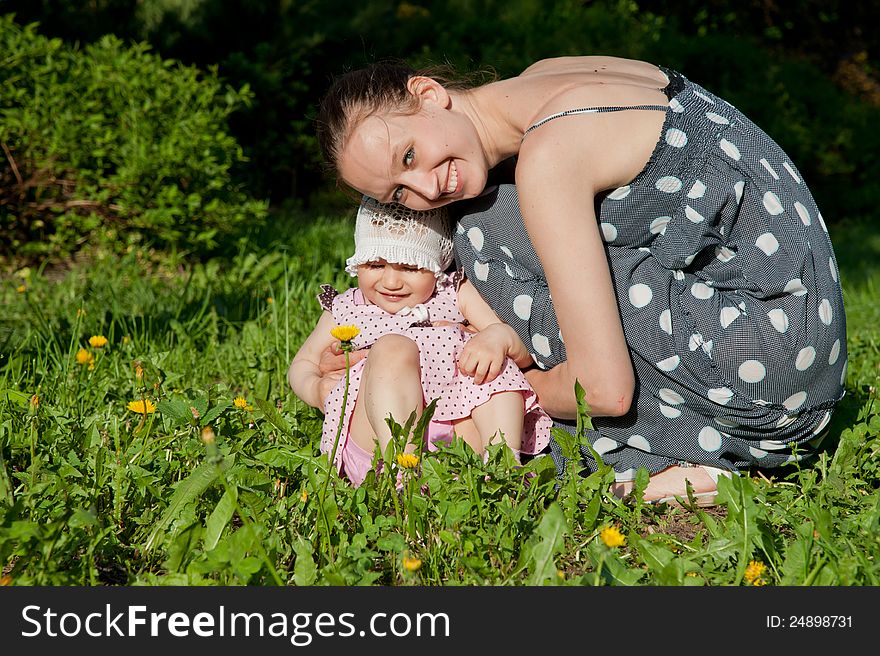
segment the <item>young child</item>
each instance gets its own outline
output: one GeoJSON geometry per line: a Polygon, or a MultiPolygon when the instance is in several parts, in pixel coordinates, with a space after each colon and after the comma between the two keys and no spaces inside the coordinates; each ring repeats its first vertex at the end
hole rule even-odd
{"type": "Polygon", "coordinates": [[[387,416],[402,424],[415,409],[419,415],[429,401],[439,399],[426,435],[429,448],[457,434],[479,454],[502,437],[518,461],[520,452],[535,454],[549,443],[551,419],[537,404],[537,397],[519,369],[534,362],[514,330],[499,320],[472,285],[456,273],[445,273],[452,261],[452,228],[444,208],[420,213],[396,204],[382,204],[365,196],[356,215],[355,254],[346,261],[346,271],[358,279],[358,286],[341,293],[324,284],[318,299],[325,312],[294,358],[288,373],[289,384],[300,399],[325,411],[321,450],[331,453],[341,419],[343,424],[334,465],[358,487],[371,469],[376,443],[382,454],[391,438],[387,416]],[[361,331],[353,341],[355,349],[383,349],[382,366],[370,367],[369,356],[350,367],[348,400],[343,414],[344,376],[326,399],[321,396],[320,355],[335,342],[330,330],[338,325],[354,325],[361,331]],[[479,332],[464,330],[465,322],[479,332]]]}

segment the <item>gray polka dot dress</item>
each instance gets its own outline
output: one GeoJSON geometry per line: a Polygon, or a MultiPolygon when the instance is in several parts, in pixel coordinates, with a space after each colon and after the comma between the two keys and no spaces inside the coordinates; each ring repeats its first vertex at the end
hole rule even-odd
{"type": "MultiPolygon", "coordinates": [[[[551,116],[531,128],[563,115],[622,110],[663,110],[666,114],[661,136],[645,169],[630,183],[598,198],[598,216],[637,382],[631,410],[621,418],[595,417],[588,438],[596,452],[617,471],[617,480],[630,480],[641,466],[653,473],[682,461],[728,468],[775,467],[814,453],[829,421],[834,404],[843,396],[847,361],[844,307],[835,258],[824,220],[796,166],[772,139],[730,104],[674,72],[667,69],[669,105],[589,108],[551,116]]],[[[457,205],[456,260],[497,314],[517,331],[540,368],[550,368],[567,358],[542,267],[527,236],[513,185],[500,185],[477,199],[457,205]]],[[[558,467],[564,465],[556,442],[550,445],[558,467]]],[[[587,449],[582,449],[586,468],[597,466],[587,449]]],[[[573,432],[573,424],[557,421],[557,426],[573,432]]],[[[564,119],[589,121],[589,115],[564,119]]]]}

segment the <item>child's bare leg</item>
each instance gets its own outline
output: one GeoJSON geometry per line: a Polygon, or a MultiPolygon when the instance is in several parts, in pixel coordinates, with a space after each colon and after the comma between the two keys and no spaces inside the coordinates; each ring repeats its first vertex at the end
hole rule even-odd
{"type": "Polygon", "coordinates": [[[473,419],[469,418],[453,421],[454,430],[455,434],[471,447],[478,455],[484,454],[484,446],[478,429],[473,419]]]}
{"type": "Polygon", "coordinates": [[[499,432],[503,434],[505,442],[518,458],[521,449],[523,432],[523,424],[525,408],[522,394],[517,391],[507,391],[493,394],[488,401],[472,411],[472,416],[480,435],[483,446],[496,443],[500,440],[499,432]]]}
{"type": "MultiPolygon", "coordinates": [[[[349,427],[349,438],[361,448],[368,453],[374,453],[376,446],[376,434],[371,425],[367,416],[364,404],[359,397],[355,403],[355,407],[349,427]]],[[[360,389],[363,390],[363,383],[360,389]]]]}
{"type": "MultiPolygon", "coordinates": [[[[391,432],[386,422],[389,415],[399,424],[403,424],[414,410],[419,417],[424,408],[418,344],[403,335],[387,335],[378,339],[372,347],[362,374],[358,403],[363,406],[363,411],[373,434],[366,437],[375,437],[383,454],[391,438],[391,432]]],[[[406,452],[413,452],[416,447],[410,442],[406,448],[406,452]]],[[[362,448],[369,448],[357,441],[362,448]]]]}

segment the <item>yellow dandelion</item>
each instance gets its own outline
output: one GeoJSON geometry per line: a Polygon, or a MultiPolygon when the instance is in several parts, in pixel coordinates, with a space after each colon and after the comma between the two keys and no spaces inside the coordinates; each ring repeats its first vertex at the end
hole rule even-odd
{"type": "Polygon", "coordinates": [[[239,396],[234,398],[233,403],[234,406],[241,409],[248,409],[248,401],[243,397],[239,396]]]}
{"type": "Polygon", "coordinates": [[[7,574],[0,577],[0,586],[11,586],[13,582],[13,579],[11,575],[7,574]]]}
{"type": "Polygon", "coordinates": [[[602,529],[600,533],[600,538],[605,545],[612,548],[617,547],[624,546],[626,541],[625,537],[622,534],[615,526],[609,526],[602,529]]]}
{"type": "Polygon", "coordinates": [[[753,585],[763,585],[761,577],[766,570],[766,566],[762,561],[751,560],[745,571],[744,577],[747,582],[753,585]]]}
{"type": "Polygon", "coordinates": [[[309,497],[307,489],[303,489],[300,497],[303,504],[307,502],[309,497]]]}
{"type": "Polygon", "coordinates": [[[351,342],[360,332],[359,327],[352,325],[348,325],[346,326],[335,326],[330,332],[333,337],[341,342],[351,342]]]}
{"type": "Polygon", "coordinates": [[[17,287],[16,290],[19,293],[23,293],[27,291],[27,286],[23,284],[17,287]]]}
{"type": "Polygon", "coordinates": [[[80,348],[77,352],[75,358],[77,363],[81,365],[88,365],[92,366],[94,362],[94,355],[84,348],[80,348]]]}
{"type": "Polygon", "coordinates": [[[419,570],[422,564],[421,559],[405,555],[402,560],[403,566],[406,571],[414,573],[419,570]]]}
{"type": "Polygon", "coordinates": [[[130,336],[126,335],[122,337],[122,344],[125,345],[129,344],[131,340],[130,336]]]}
{"type": "Polygon", "coordinates": [[[135,375],[137,380],[142,380],[144,376],[144,370],[140,363],[136,363],[135,366],[135,375]]]}
{"type": "Polygon", "coordinates": [[[30,399],[30,405],[34,408],[38,408],[40,404],[40,399],[38,395],[34,393],[30,399]]]}
{"type": "Polygon", "coordinates": [[[269,304],[273,304],[274,302],[274,298],[272,297],[267,297],[266,301],[268,305],[269,304]]]}
{"type": "Polygon", "coordinates": [[[130,401],[127,405],[128,410],[140,414],[150,414],[155,412],[156,408],[155,404],[149,399],[139,400],[130,401]]]}
{"type": "Polygon", "coordinates": [[[89,338],[89,344],[94,348],[102,348],[107,345],[108,341],[106,337],[102,335],[94,335],[89,338]]]}
{"type": "Polygon", "coordinates": [[[561,580],[565,580],[565,572],[562,570],[557,569],[557,577],[561,580]]]}
{"type": "Polygon", "coordinates": [[[414,469],[418,466],[419,462],[419,458],[417,455],[408,453],[402,453],[397,456],[397,462],[400,467],[404,469],[414,469]]]}

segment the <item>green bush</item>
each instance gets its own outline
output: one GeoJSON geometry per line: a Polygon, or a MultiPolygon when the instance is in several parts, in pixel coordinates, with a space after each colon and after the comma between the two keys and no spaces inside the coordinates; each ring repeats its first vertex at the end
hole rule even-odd
{"type": "Polygon", "coordinates": [[[100,240],[118,250],[140,241],[185,252],[206,253],[228,244],[246,227],[263,224],[268,213],[267,202],[254,199],[232,182],[231,168],[245,159],[241,149],[227,129],[228,116],[251,98],[246,86],[237,91],[222,85],[214,69],[207,73],[152,55],[146,43],[127,47],[112,35],[82,49],[66,46],[59,40],[38,36],[35,25],[17,26],[10,16],[0,18],[0,146],[0,254],[29,258],[70,255],[84,244],[100,240]]]}

